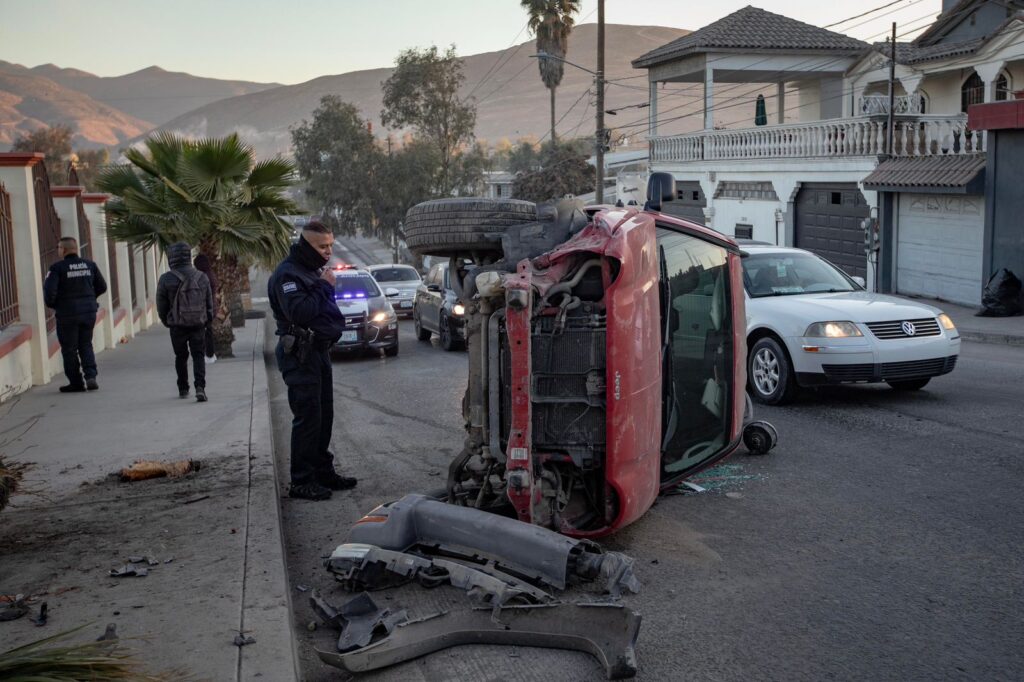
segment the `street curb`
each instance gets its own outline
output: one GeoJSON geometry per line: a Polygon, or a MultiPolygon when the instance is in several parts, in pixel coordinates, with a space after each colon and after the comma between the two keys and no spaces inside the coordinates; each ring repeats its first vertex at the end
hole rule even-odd
{"type": "Polygon", "coordinates": [[[1002,334],[986,332],[966,331],[961,328],[960,335],[962,340],[997,345],[1024,346],[1024,336],[1009,334],[1002,334]]]}
{"type": "Polygon", "coordinates": [[[274,457],[269,404],[269,392],[265,355],[264,320],[257,320],[255,327],[256,340],[253,349],[253,383],[250,431],[250,484],[247,511],[245,574],[241,620],[244,634],[256,638],[255,644],[239,647],[238,680],[299,680],[298,658],[288,583],[279,499],[279,488],[274,457]]]}

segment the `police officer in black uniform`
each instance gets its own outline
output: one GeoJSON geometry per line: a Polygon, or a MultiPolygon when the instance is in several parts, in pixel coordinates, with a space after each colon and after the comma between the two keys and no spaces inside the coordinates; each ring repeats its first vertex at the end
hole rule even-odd
{"type": "Polygon", "coordinates": [[[277,362],[288,390],[289,405],[293,413],[291,441],[291,497],[314,500],[330,499],[332,490],[344,490],[356,486],[356,479],[339,475],[333,468],[333,454],[329,451],[333,422],[333,383],[329,350],[341,335],[345,322],[335,300],[335,276],[327,266],[331,255],[334,238],[329,228],[317,221],[311,221],[305,226],[297,243],[292,246],[289,255],[277,268],[269,280],[268,293],[279,339],[276,349],[277,362]]]}
{"type": "Polygon", "coordinates": [[[59,240],[58,255],[63,259],[51,265],[43,285],[44,301],[46,306],[55,309],[57,337],[61,348],[65,375],[70,383],[58,389],[65,393],[98,390],[97,369],[92,342],[98,307],[97,298],[106,292],[107,285],[95,263],[79,256],[77,239],[65,237],[59,240]]]}

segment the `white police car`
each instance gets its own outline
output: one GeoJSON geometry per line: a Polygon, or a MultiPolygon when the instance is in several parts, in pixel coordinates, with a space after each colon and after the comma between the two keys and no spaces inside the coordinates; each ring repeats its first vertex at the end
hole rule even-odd
{"type": "Polygon", "coordinates": [[[339,265],[333,267],[336,278],[335,297],[339,309],[345,317],[345,329],[332,349],[340,351],[354,351],[381,350],[389,357],[397,356],[399,348],[398,326],[395,311],[389,299],[399,296],[397,289],[389,288],[383,291],[368,271],[339,265]]]}

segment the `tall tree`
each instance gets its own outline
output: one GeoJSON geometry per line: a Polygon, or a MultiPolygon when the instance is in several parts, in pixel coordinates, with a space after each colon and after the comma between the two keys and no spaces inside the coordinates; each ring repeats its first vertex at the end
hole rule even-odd
{"type": "Polygon", "coordinates": [[[44,164],[51,182],[56,185],[64,185],[67,180],[67,168],[72,152],[71,140],[73,135],[71,128],[65,125],[38,129],[26,135],[20,136],[12,143],[12,151],[19,152],[40,152],[44,154],[44,164]]]}
{"type": "Polygon", "coordinates": [[[305,122],[291,131],[297,169],[301,177],[306,183],[306,192],[314,208],[330,225],[334,231],[344,234],[355,234],[358,229],[369,227],[373,219],[373,203],[370,182],[382,163],[382,154],[366,122],[361,118],[357,108],[334,95],[323,96],[311,122],[305,122]]]}
{"type": "Polygon", "coordinates": [[[294,164],[278,158],[256,162],[252,148],[241,142],[236,134],[217,139],[190,140],[163,132],[146,140],[145,150],[131,148],[123,152],[129,164],[104,168],[97,183],[100,189],[114,196],[107,204],[109,237],[144,246],[165,247],[177,241],[187,241],[208,256],[221,286],[215,304],[214,334],[218,355],[230,356],[234,337],[228,317],[228,302],[239,297],[247,285],[249,265],[256,263],[271,267],[286,254],[293,228],[279,216],[299,210],[285,193],[294,182],[294,164]]]}
{"type": "Polygon", "coordinates": [[[473,140],[476,117],[476,110],[472,100],[460,99],[459,90],[465,79],[462,70],[462,61],[457,57],[453,45],[442,54],[436,46],[421,50],[414,48],[401,52],[396,60],[396,70],[383,84],[383,107],[381,118],[385,125],[394,128],[411,127],[421,140],[428,142],[436,149],[440,163],[439,196],[449,195],[455,187],[453,167],[460,151],[473,140]]]}
{"type": "Polygon", "coordinates": [[[588,156],[577,141],[564,142],[550,141],[544,144],[537,158],[539,168],[532,170],[525,170],[517,173],[512,192],[515,198],[537,202],[541,202],[569,195],[580,195],[594,191],[595,186],[596,170],[588,161],[588,156]]]}
{"type": "Polygon", "coordinates": [[[568,51],[569,38],[574,24],[574,15],[580,11],[581,0],[521,0],[521,6],[528,11],[528,25],[530,30],[536,37],[536,45],[538,53],[545,53],[557,59],[537,59],[541,78],[550,93],[551,139],[556,140],[556,123],[555,116],[556,90],[563,78],[564,64],[561,60],[565,58],[568,51]]]}

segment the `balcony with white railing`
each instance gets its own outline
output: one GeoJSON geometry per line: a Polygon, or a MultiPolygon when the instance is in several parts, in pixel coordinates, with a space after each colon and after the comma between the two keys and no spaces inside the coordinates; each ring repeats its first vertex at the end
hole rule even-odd
{"type": "MultiPolygon", "coordinates": [[[[887,144],[887,121],[885,117],[855,117],[742,129],[703,131],[688,134],[650,138],[650,157],[652,162],[684,162],[734,160],[873,157],[885,154],[887,144]]],[[[967,131],[967,115],[939,116],[919,115],[915,116],[897,116],[894,123],[894,141],[892,155],[898,157],[920,157],[969,154],[985,151],[985,133],[967,131]]]]}
{"type": "MultiPolygon", "coordinates": [[[[895,115],[919,115],[925,112],[925,100],[920,94],[913,95],[897,95],[893,99],[895,115]]],[[[859,98],[861,115],[888,115],[890,100],[888,95],[866,95],[859,98]]]]}

